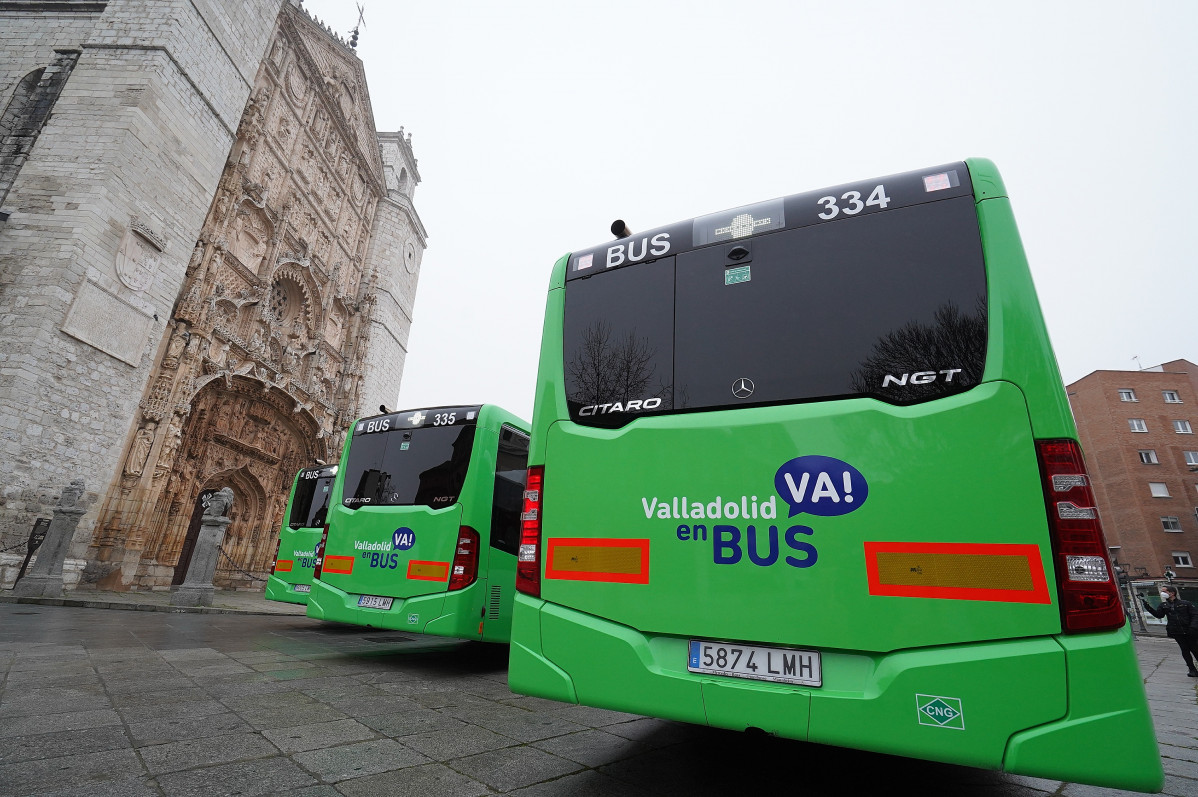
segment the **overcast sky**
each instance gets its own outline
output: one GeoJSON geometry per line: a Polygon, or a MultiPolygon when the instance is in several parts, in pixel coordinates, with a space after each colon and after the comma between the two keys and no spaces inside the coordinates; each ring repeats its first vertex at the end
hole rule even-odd
{"type": "MultiPolygon", "coordinates": [[[[377,128],[411,132],[422,180],[414,202],[429,233],[398,408],[493,401],[530,420],[548,272],[560,255],[603,242],[615,217],[641,230],[761,200],[981,155],[995,161],[1006,181],[1064,379],[1069,383],[1099,369],[1133,369],[1179,358],[1198,361],[1194,334],[1198,280],[1190,237],[1198,209],[1198,70],[1192,57],[1198,2],[830,2],[482,2],[474,0],[367,0],[358,52],[366,69],[377,128]]],[[[354,0],[306,0],[304,8],[347,37],[359,17],[354,0]]]]}

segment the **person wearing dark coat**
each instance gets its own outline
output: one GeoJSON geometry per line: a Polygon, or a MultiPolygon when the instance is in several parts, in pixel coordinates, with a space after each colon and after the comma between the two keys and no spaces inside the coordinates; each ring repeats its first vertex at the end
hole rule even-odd
{"type": "Polygon", "coordinates": [[[1166,633],[1178,643],[1189,670],[1187,674],[1191,677],[1198,677],[1198,671],[1195,667],[1194,656],[1198,654],[1198,608],[1188,601],[1178,599],[1176,589],[1171,585],[1163,585],[1160,593],[1162,601],[1158,608],[1154,608],[1141,598],[1143,608],[1157,618],[1167,618],[1166,633]]]}

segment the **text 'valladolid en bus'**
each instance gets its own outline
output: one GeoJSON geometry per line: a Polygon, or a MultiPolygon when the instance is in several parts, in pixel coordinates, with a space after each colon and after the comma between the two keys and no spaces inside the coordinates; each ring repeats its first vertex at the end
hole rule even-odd
{"type": "Polygon", "coordinates": [[[322,536],[338,465],[302,468],[296,475],[281,529],[275,565],[265,587],[265,598],[277,601],[306,604],[312,580],[317,544],[322,536]]]}
{"type": "Polygon", "coordinates": [[[514,692],[734,729],[759,728],[780,736],[1045,777],[1142,790],[1159,790],[1164,777],[1144,692],[1072,418],[1003,183],[992,162],[974,160],[772,200],[633,235],[617,222],[618,240],[566,256],[555,264],[547,303],[524,510],[509,677],[514,692]]]}
{"type": "Polygon", "coordinates": [[[510,635],[516,561],[529,438],[527,423],[495,405],[414,409],[357,420],[343,452],[324,537],[320,545],[307,614],[312,617],[375,627],[487,641],[506,642],[510,635]]]}

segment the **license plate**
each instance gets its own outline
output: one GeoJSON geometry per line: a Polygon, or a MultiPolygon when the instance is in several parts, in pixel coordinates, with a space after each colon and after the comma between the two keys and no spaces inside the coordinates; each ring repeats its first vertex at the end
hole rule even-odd
{"type": "Polygon", "coordinates": [[[818,687],[822,685],[822,673],[820,655],[818,651],[776,648],[721,642],[691,640],[689,644],[688,668],[690,672],[728,676],[749,679],[818,687]]]}
{"type": "Polygon", "coordinates": [[[310,585],[297,584],[293,586],[293,591],[299,593],[310,593],[311,588],[310,585]]]}
{"type": "Polygon", "coordinates": [[[366,595],[361,595],[358,600],[357,604],[359,607],[389,610],[393,602],[393,598],[389,597],[366,595]]]}

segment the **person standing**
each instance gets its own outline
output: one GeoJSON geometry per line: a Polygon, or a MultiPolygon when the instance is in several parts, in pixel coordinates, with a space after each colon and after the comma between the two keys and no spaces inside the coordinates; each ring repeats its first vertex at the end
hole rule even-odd
{"type": "Polygon", "coordinates": [[[1161,602],[1160,607],[1154,608],[1141,598],[1142,605],[1150,613],[1158,619],[1167,617],[1166,632],[1168,636],[1176,641],[1181,649],[1182,655],[1189,669],[1188,673],[1189,677],[1198,677],[1198,669],[1195,668],[1194,655],[1198,655],[1198,608],[1188,601],[1179,599],[1176,588],[1171,585],[1163,585],[1160,590],[1161,602]]]}

